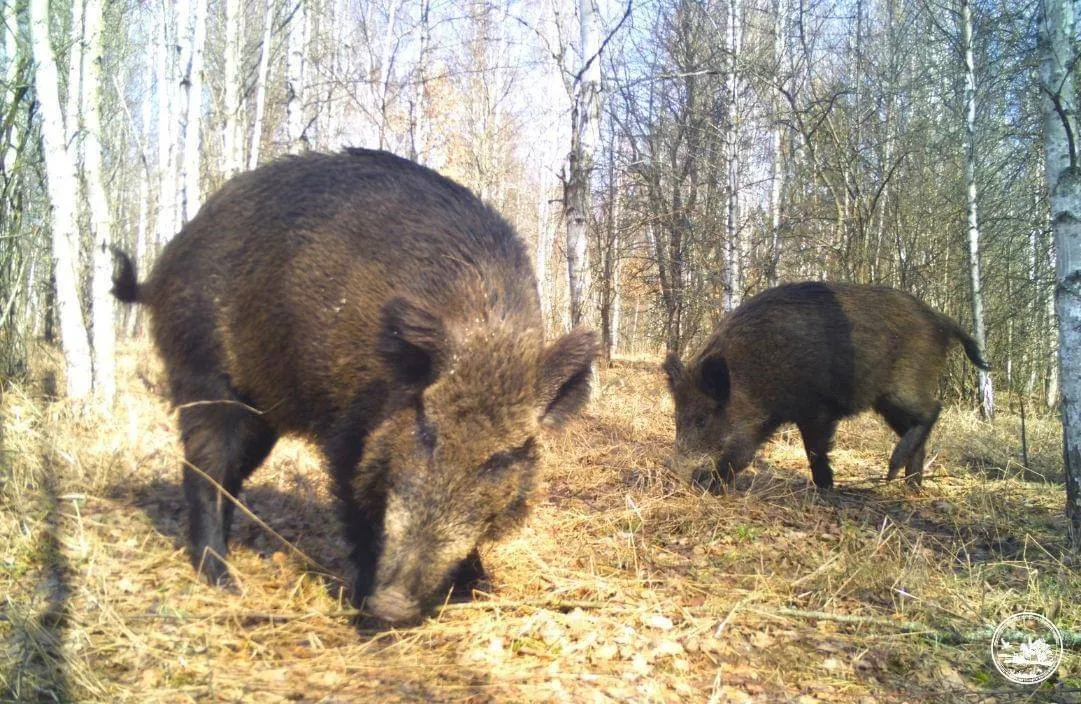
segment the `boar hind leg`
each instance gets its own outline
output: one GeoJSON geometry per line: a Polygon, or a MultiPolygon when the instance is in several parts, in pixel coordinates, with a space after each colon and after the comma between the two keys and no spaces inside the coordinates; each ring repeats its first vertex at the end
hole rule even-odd
{"type": "Polygon", "coordinates": [[[243,482],[266,458],[276,441],[276,435],[254,412],[233,399],[218,401],[204,401],[180,408],[180,424],[186,462],[183,469],[183,482],[189,513],[189,543],[193,565],[212,583],[225,583],[229,578],[223,559],[227,552],[228,538],[235,505],[230,498],[222,495],[222,489],[233,497],[238,496],[243,482]]]}
{"type": "Polygon", "coordinates": [[[934,424],[937,420],[942,405],[934,401],[918,411],[913,405],[904,405],[889,399],[881,399],[876,405],[876,409],[880,412],[900,438],[890,458],[887,480],[893,480],[903,464],[906,468],[906,481],[914,487],[921,484],[926,441],[934,424]]]}
{"type": "Polygon", "coordinates": [[[830,489],[833,485],[833,473],[829,460],[829,454],[837,424],[837,419],[823,414],[815,418],[801,422],[797,424],[803,438],[805,449],[812,472],[812,478],[815,486],[821,489],[830,489]]]}

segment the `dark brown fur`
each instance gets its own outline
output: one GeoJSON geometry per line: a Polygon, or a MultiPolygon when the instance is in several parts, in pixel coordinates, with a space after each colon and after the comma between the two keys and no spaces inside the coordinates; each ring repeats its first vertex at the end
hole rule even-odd
{"type": "MultiPolygon", "coordinates": [[[[356,593],[376,615],[392,621],[410,621],[443,596],[452,578],[462,585],[483,576],[476,550],[479,543],[495,537],[523,515],[534,472],[537,432],[576,411],[588,397],[589,369],[597,348],[593,333],[578,329],[546,348],[531,263],[512,227],[465,188],[427,169],[384,152],[351,149],[347,153],[286,158],[230,180],[164,250],[148,280],[139,285],[129,259],[120,252],[114,292],[120,300],[141,302],[152,310],[152,335],[166,366],[171,399],[179,408],[185,457],[235,496],[283,433],[308,436],[323,449],[334,477],[358,571],[356,593]]],[[[184,467],[192,560],[213,582],[226,577],[225,556],[233,505],[197,472],[184,467]]]]}
{"type": "Polygon", "coordinates": [[[972,362],[987,369],[976,342],[952,320],[937,313],[909,294],[888,287],[809,282],[778,286],[750,299],[723,320],[702,350],[685,367],[676,355],[670,355],[663,366],[676,407],[677,455],[695,466],[694,480],[715,491],[751,462],[756,450],[783,422],[794,422],[802,434],[815,485],[829,489],[834,481],[828,455],[838,420],[873,407],[901,437],[889,462],[889,480],[905,465],[908,482],[918,485],[922,476],[925,442],[941,408],[934,394],[950,343],[960,341],[972,362]]]}

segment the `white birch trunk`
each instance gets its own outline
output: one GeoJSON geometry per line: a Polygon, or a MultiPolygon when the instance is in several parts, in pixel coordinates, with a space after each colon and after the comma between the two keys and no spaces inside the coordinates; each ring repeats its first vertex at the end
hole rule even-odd
{"type": "Polygon", "coordinates": [[[173,110],[176,103],[174,87],[174,70],[176,55],[175,38],[170,26],[170,10],[167,3],[161,3],[156,41],[158,110],[157,174],[158,184],[156,223],[156,242],[159,248],[169,241],[177,231],[177,189],[175,159],[176,136],[173,110]]]}
{"type": "Polygon", "coordinates": [[[115,311],[114,300],[110,293],[112,266],[112,259],[109,247],[112,243],[110,209],[102,178],[104,143],[101,120],[102,96],[101,79],[104,57],[102,35],[103,13],[102,0],[86,0],[85,24],[87,61],[84,79],[84,105],[85,142],[84,167],[93,244],[92,299],[93,384],[98,399],[108,406],[112,403],[116,393],[115,370],[115,311]]]}
{"type": "Polygon", "coordinates": [[[564,190],[564,216],[567,240],[566,245],[568,272],[570,320],[572,327],[581,324],[591,317],[588,304],[592,286],[587,245],[587,230],[590,211],[590,179],[594,157],[599,141],[599,125],[601,80],[599,22],[596,0],[579,0],[581,56],[589,64],[582,67],[580,79],[574,87],[572,118],[572,141],[564,190]]]}
{"type": "Polygon", "coordinates": [[[269,61],[271,49],[274,0],[267,0],[266,9],[264,20],[260,59],[257,78],[255,113],[253,121],[251,142],[249,152],[248,169],[253,170],[259,163],[260,150],[264,123],[266,93],[269,70],[269,61]]]}
{"type": "MultiPolygon", "coordinates": [[[[975,179],[975,122],[976,116],[975,73],[972,43],[972,25],[971,6],[969,0],[961,0],[962,37],[965,67],[964,101],[965,107],[964,151],[967,212],[967,233],[968,259],[972,299],[974,337],[981,351],[986,351],[986,336],[984,318],[981,267],[980,232],[978,221],[977,194],[975,179]]],[[[993,419],[995,410],[994,395],[992,379],[988,371],[979,369],[978,374],[981,413],[985,419],[993,419]]]]}
{"type": "Polygon", "coordinates": [[[83,399],[91,392],[92,378],[90,347],[78,293],[78,236],[75,219],[75,201],[78,191],[75,167],[68,149],[63,117],[58,92],[59,78],[50,40],[48,0],[32,0],[29,4],[31,40],[35,64],[35,86],[41,111],[43,148],[48,192],[51,206],[52,246],[55,267],[56,305],[61,334],[61,343],[66,363],[68,397],[83,399]]]}
{"type": "Polygon", "coordinates": [[[739,306],[742,297],[743,281],[742,265],[744,257],[739,225],[739,205],[740,179],[738,155],[739,129],[739,118],[736,103],[739,92],[739,58],[741,43],[740,12],[739,0],[729,0],[725,39],[726,51],[728,55],[727,96],[725,103],[725,127],[726,193],[727,197],[726,214],[726,236],[725,245],[726,255],[724,303],[727,312],[739,306]]]}
{"type": "Polygon", "coordinates": [[[397,39],[395,33],[398,14],[402,5],[401,0],[392,0],[387,9],[388,21],[384,30],[383,43],[380,59],[378,84],[373,79],[372,90],[378,94],[374,96],[373,104],[377,109],[378,148],[382,149],[387,146],[387,134],[389,118],[388,111],[390,107],[388,103],[392,73],[391,66],[394,56],[394,50],[397,39]]]}
{"type": "MultiPolygon", "coordinates": [[[[778,123],[772,127],[770,136],[771,150],[770,194],[770,225],[771,231],[770,258],[767,282],[770,287],[776,286],[779,281],[778,273],[781,250],[781,199],[783,194],[784,184],[782,126],[778,123]]],[[[787,27],[787,0],[777,0],[773,33],[772,62],[779,74],[784,54],[784,33],[787,27]]],[[[774,120],[778,122],[780,114],[780,101],[775,90],[770,100],[774,120]]]]}
{"type": "MultiPolygon", "coordinates": [[[[156,62],[155,50],[151,46],[147,46],[146,61],[144,71],[142,104],[140,114],[140,132],[144,137],[139,141],[141,177],[139,181],[138,219],[134,242],[133,260],[138,271],[142,271],[142,264],[146,259],[150,234],[149,219],[150,213],[149,204],[151,175],[148,137],[150,133],[152,106],[152,86],[156,62]]],[[[125,313],[126,335],[131,338],[137,333],[141,306],[130,306],[125,313]]]]}
{"type": "Polygon", "coordinates": [[[242,25],[243,15],[240,11],[240,0],[225,0],[225,28],[226,38],[224,52],[224,83],[223,174],[227,179],[239,172],[243,162],[241,132],[239,124],[241,111],[239,71],[243,30],[242,25]]]}
{"type": "Polygon", "coordinates": [[[286,89],[286,109],[287,147],[290,153],[300,153],[307,149],[307,138],[305,134],[305,91],[307,40],[309,19],[308,2],[300,0],[289,25],[287,42],[286,89]]]}
{"type": "Polygon", "coordinates": [[[429,93],[427,83],[429,78],[428,67],[430,59],[431,37],[431,27],[430,18],[431,4],[430,0],[421,0],[420,11],[420,33],[418,57],[416,72],[416,83],[410,103],[410,158],[421,163],[426,163],[429,155],[429,140],[430,126],[428,118],[428,107],[429,93]]]}
{"type": "Polygon", "coordinates": [[[551,216],[550,193],[548,186],[544,159],[540,159],[540,167],[538,171],[539,195],[537,205],[537,243],[534,259],[534,266],[543,322],[546,327],[551,325],[551,314],[552,286],[549,267],[553,237],[553,229],[551,223],[551,216]]]}
{"type": "Polygon", "coordinates": [[[1057,256],[1056,279],[1056,306],[1059,323],[1059,350],[1066,487],[1066,511],[1074,548],[1081,549],[1081,170],[1078,166],[1075,90],[1071,72],[1076,51],[1072,44],[1074,18],[1069,0],[1043,0],[1041,4],[1040,41],[1042,51],[1041,80],[1045,93],[1045,124],[1046,165],[1057,256]]]}
{"type": "Polygon", "coordinates": [[[183,52],[181,64],[183,75],[180,83],[183,103],[183,147],[180,163],[180,225],[193,218],[201,204],[200,167],[204,49],[206,33],[207,0],[190,0],[190,13],[186,20],[184,15],[180,15],[186,27],[182,34],[183,52]]]}
{"type": "Polygon", "coordinates": [[[610,330],[609,334],[610,346],[608,353],[609,360],[616,354],[620,343],[621,301],[621,274],[623,259],[621,255],[621,246],[619,234],[612,246],[616,257],[613,269],[613,279],[611,283],[613,294],[610,315],[610,330]]]}
{"type": "Polygon", "coordinates": [[[65,117],[65,130],[67,142],[69,149],[78,141],[81,119],[80,110],[83,103],[82,82],[84,67],[84,0],[72,0],[71,42],[68,59],[68,77],[66,101],[68,107],[65,117]]]}

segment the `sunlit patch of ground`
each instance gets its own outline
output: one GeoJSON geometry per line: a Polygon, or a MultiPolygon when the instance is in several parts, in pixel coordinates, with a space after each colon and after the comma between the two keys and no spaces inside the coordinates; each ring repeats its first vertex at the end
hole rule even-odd
{"type": "Polygon", "coordinates": [[[173,416],[159,397],[160,371],[148,349],[135,346],[124,355],[122,394],[112,415],[76,414],[66,403],[45,403],[34,383],[9,388],[0,403],[3,450],[0,488],[0,700],[453,702],[764,701],[1081,701],[1081,657],[1069,649],[1056,676],[1038,692],[1006,683],[990,663],[988,628],[1017,610],[1040,610],[1067,630],[1081,630],[1081,562],[1066,550],[1060,431],[1052,419],[1028,419],[1029,464],[1021,466],[1019,418],[1007,415],[988,426],[967,410],[947,409],[929,444],[927,482],[918,494],[883,479],[894,436],[871,415],[842,424],[834,456],[838,491],[820,494],[811,487],[800,438],[792,428],[780,431],[726,496],[700,495],[664,468],[672,440],[671,405],[654,362],[621,363],[602,373],[602,392],[587,413],[547,443],[547,459],[531,517],[519,533],[485,551],[494,591],[470,603],[450,605],[419,627],[381,632],[357,630],[341,592],[348,578],[347,552],[318,456],[301,441],[283,441],[247,487],[243,501],[271,530],[242,515],[234,532],[232,563],[239,578],[233,593],[199,583],[183,551],[184,514],[173,416]]]}

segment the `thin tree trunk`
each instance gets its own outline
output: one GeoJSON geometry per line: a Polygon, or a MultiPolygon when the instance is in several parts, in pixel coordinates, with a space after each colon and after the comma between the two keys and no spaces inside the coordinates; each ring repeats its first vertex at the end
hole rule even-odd
{"type": "Polygon", "coordinates": [[[56,303],[60,325],[61,343],[66,363],[68,396],[74,399],[84,399],[91,391],[92,378],[90,348],[78,294],[78,236],[75,219],[75,201],[78,191],[75,167],[68,149],[58,92],[59,78],[50,40],[48,0],[31,0],[29,4],[31,37],[35,62],[35,86],[42,116],[42,136],[47,184],[52,214],[52,249],[55,263],[56,303]]]}
{"type": "Polygon", "coordinates": [[[1050,101],[1045,96],[1045,134],[1047,179],[1051,198],[1051,212],[1058,260],[1056,270],[1056,306],[1059,322],[1059,362],[1061,370],[1066,509],[1072,541],[1075,548],[1081,551],[1081,170],[1078,165],[1076,104],[1071,69],[1076,52],[1072,45],[1073,19],[1072,7],[1068,0],[1043,0],[1041,7],[1040,36],[1042,48],[1041,81],[1050,101]]]}
{"type": "Polygon", "coordinates": [[[158,143],[158,191],[156,221],[156,241],[159,248],[171,239],[177,230],[177,191],[175,161],[175,127],[173,118],[176,101],[174,86],[174,68],[176,56],[176,44],[169,20],[170,12],[168,3],[161,3],[159,17],[160,23],[157,29],[158,143]]]}
{"type": "Polygon", "coordinates": [[[201,204],[200,169],[204,48],[206,35],[207,0],[191,0],[189,24],[190,34],[184,37],[185,58],[182,62],[184,74],[181,84],[184,101],[183,146],[181,161],[181,203],[180,218],[182,224],[193,218],[201,204]]]}
{"type": "Polygon", "coordinates": [[[300,0],[290,21],[287,42],[288,51],[286,71],[286,118],[288,150],[292,153],[299,153],[307,150],[308,142],[305,132],[305,99],[306,59],[308,36],[309,12],[308,3],[304,0],[300,0]]]}
{"type": "MultiPolygon", "coordinates": [[[[770,195],[770,234],[771,238],[767,276],[767,283],[771,288],[779,283],[778,271],[781,252],[781,200],[784,190],[783,137],[782,126],[779,122],[780,104],[775,90],[771,97],[771,110],[774,121],[770,136],[771,150],[770,195]]],[[[777,0],[773,30],[772,64],[779,73],[784,54],[784,33],[787,27],[787,0],[777,0]]]]}
{"type": "Polygon", "coordinates": [[[83,92],[82,80],[84,72],[84,10],[85,0],[73,0],[71,4],[72,9],[71,30],[71,42],[69,47],[68,64],[68,78],[66,98],[68,108],[65,118],[66,141],[70,148],[78,142],[79,132],[82,122],[80,112],[83,101],[83,92]]]}
{"type": "Polygon", "coordinates": [[[103,15],[102,0],[87,0],[85,20],[87,63],[84,85],[85,107],[83,112],[86,132],[84,163],[93,245],[92,301],[93,382],[97,398],[107,406],[112,403],[116,393],[115,370],[115,308],[113,298],[110,294],[112,263],[109,247],[112,243],[110,209],[102,178],[102,165],[104,158],[104,143],[101,120],[102,104],[101,76],[104,57],[102,35],[103,15]]]}
{"type": "Polygon", "coordinates": [[[428,64],[430,60],[431,36],[431,25],[430,20],[431,0],[420,0],[420,34],[415,86],[410,99],[409,112],[410,158],[423,164],[428,157],[428,143],[430,128],[428,117],[428,109],[429,93],[427,84],[428,80],[428,64]]]}
{"type": "Polygon", "coordinates": [[[251,143],[249,152],[248,169],[254,169],[259,163],[260,149],[264,124],[265,104],[272,36],[274,0],[267,0],[266,10],[264,18],[264,27],[257,81],[256,92],[255,116],[253,121],[251,143]]]}
{"type": "Polygon", "coordinates": [[[567,241],[566,245],[568,272],[570,315],[572,327],[582,324],[589,315],[588,301],[592,287],[587,245],[587,232],[590,210],[590,176],[599,139],[601,72],[599,26],[598,11],[594,0],[579,0],[582,57],[589,63],[583,67],[574,87],[572,118],[571,148],[568,158],[568,172],[564,185],[564,217],[567,241]]]}
{"type": "Polygon", "coordinates": [[[392,66],[396,41],[395,31],[398,15],[403,3],[399,0],[393,0],[387,8],[388,18],[384,33],[382,50],[380,55],[379,76],[379,81],[372,81],[372,91],[379,93],[374,96],[373,105],[378,108],[376,117],[378,121],[377,129],[378,139],[378,145],[380,149],[386,148],[390,117],[390,84],[393,73],[392,66]]]}
{"type": "Polygon", "coordinates": [[[537,245],[534,257],[534,265],[543,323],[547,326],[551,326],[552,285],[549,266],[549,261],[551,254],[553,235],[550,195],[545,177],[546,173],[543,160],[539,160],[541,165],[538,171],[538,180],[540,184],[537,208],[537,245]]]}
{"type": "MultiPolygon", "coordinates": [[[[978,221],[977,194],[975,179],[975,121],[976,117],[975,74],[972,44],[972,21],[970,0],[961,0],[961,13],[965,75],[964,93],[965,113],[964,147],[967,212],[967,237],[973,316],[974,336],[981,351],[986,350],[986,336],[984,318],[981,267],[980,232],[978,221]]],[[[995,410],[993,383],[989,372],[979,368],[978,373],[981,415],[986,419],[993,419],[995,410]]]]}
{"type": "Polygon", "coordinates": [[[224,27],[226,34],[224,53],[224,95],[223,174],[227,179],[239,172],[243,161],[241,132],[239,124],[241,117],[239,68],[240,64],[243,29],[243,15],[240,11],[240,0],[225,0],[225,22],[224,27]]]}
{"type": "Polygon", "coordinates": [[[724,302],[726,311],[731,311],[741,303],[743,284],[742,266],[744,255],[739,226],[739,202],[740,178],[738,156],[739,130],[739,118],[736,104],[739,91],[738,64],[741,44],[740,11],[739,0],[729,0],[725,39],[726,51],[728,55],[727,98],[725,102],[725,142],[726,220],[724,302]]]}
{"type": "MultiPolygon", "coordinates": [[[[135,236],[133,257],[137,268],[141,270],[147,254],[150,237],[149,210],[151,172],[149,165],[148,141],[144,141],[150,133],[152,102],[152,85],[156,62],[155,51],[148,45],[143,84],[144,88],[140,116],[140,130],[145,139],[140,141],[140,164],[142,176],[139,180],[139,202],[138,221],[135,236]]],[[[141,306],[127,306],[125,319],[126,325],[125,332],[128,337],[134,337],[138,332],[141,315],[141,306]]]]}

